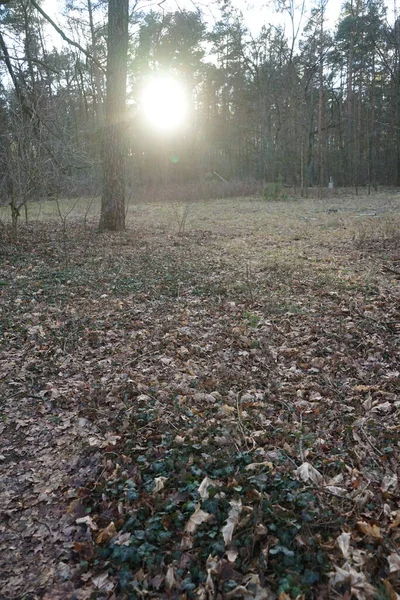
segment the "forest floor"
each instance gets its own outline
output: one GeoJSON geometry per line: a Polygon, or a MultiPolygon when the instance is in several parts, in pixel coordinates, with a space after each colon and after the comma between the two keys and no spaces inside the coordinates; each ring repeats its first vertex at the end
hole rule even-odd
{"type": "Polygon", "coordinates": [[[130,207],[128,231],[117,235],[96,233],[96,223],[67,208],[59,223],[47,205],[47,217],[20,226],[18,241],[12,241],[6,225],[0,223],[0,290],[1,296],[0,419],[0,598],[29,600],[159,598],[272,600],[373,598],[391,600],[400,599],[400,472],[400,350],[400,194],[389,193],[366,197],[345,196],[321,200],[267,202],[254,198],[171,205],[146,204],[130,207]]]}

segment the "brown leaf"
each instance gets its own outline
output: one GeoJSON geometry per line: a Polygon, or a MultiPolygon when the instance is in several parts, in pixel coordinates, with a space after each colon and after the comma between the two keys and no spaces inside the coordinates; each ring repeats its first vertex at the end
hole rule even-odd
{"type": "Polygon", "coordinates": [[[93,545],[88,542],[79,542],[75,541],[74,544],[74,551],[79,555],[80,559],[85,560],[89,562],[93,559],[94,555],[94,549],[93,545]]]}
{"type": "Polygon", "coordinates": [[[386,591],[390,599],[391,600],[399,600],[400,596],[397,594],[389,580],[386,579],[382,581],[386,589],[386,591]]]}
{"type": "Polygon", "coordinates": [[[112,539],[117,533],[114,522],[112,520],[108,526],[100,531],[96,539],[96,544],[101,544],[106,543],[112,539]]]}
{"type": "Polygon", "coordinates": [[[357,392],[367,392],[371,391],[375,389],[373,386],[361,385],[357,385],[355,386],[354,386],[353,390],[357,392]]]}
{"type": "Polygon", "coordinates": [[[369,523],[362,521],[361,521],[357,523],[357,528],[364,534],[368,536],[378,542],[382,542],[382,535],[380,529],[377,525],[370,525],[369,523]]]}

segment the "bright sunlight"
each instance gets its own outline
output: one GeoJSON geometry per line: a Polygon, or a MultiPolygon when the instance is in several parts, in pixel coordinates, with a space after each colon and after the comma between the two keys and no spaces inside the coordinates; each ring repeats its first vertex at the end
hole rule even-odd
{"type": "Polygon", "coordinates": [[[146,117],[153,126],[165,130],[174,129],[183,123],[187,115],[188,107],[188,100],[184,88],[180,82],[170,77],[159,77],[150,81],[143,90],[141,101],[142,105],[142,109],[146,117]]]}

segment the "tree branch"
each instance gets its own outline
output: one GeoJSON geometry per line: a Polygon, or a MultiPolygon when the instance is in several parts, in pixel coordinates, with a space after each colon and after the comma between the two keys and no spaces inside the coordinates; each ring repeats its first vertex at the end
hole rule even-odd
{"type": "MultiPolygon", "coordinates": [[[[29,60],[33,63],[38,65],[55,74],[59,75],[60,71],[48,66],[46,63],[38,59],[32,58],[28,59],[28,58],[24,56],[20,57],[14,56],[9,55],[9,59],[19,62],[26,62],[29,60]]],[[[4,60],[6,60],[5,57],[4,60]]]]}
{"type": "Polygon", "coordinates": [[[39,5],[35,0],[29,0],[33,6],[52,26],[63,39],[69,44],[77,48],[87,57],[92,61],[104,72],[106,72],[106,70],[99,61],[95,59],[92,55],[79,44],[67,36],[63,31],[51,18],[39,5]]]}

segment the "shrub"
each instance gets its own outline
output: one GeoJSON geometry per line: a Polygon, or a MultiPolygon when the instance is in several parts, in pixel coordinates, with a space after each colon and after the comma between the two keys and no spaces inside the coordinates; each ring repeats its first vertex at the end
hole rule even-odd
{"type": "Polygon", "coordinates": [[[280,174],[275,182],[268,182],[265,186],[263,195],[264,199],[270,201],[283,200],[287,200],[287,195],[285,191],[284,192],[283,178],[280,174]]]}

